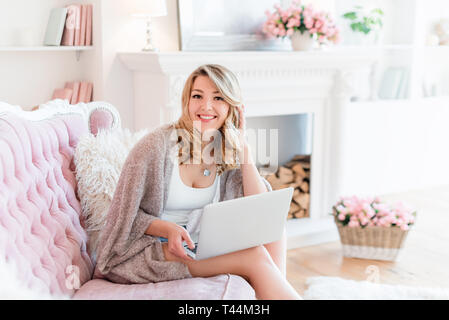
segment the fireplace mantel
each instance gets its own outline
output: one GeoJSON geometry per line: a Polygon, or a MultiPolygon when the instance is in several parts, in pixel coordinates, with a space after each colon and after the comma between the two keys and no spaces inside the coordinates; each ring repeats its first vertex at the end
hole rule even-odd
{"type": "Polygon", "coordinates": [[[344,110],[355,87],[358,73],[372,74],[373,66],[377,60],[376,54],[369,55],[356,53],[351,54],[344,50],[331,50],[327,51],[295,52],[176,52],[165,53],[123,52],[118,54],[124,65],[133,73],[134,89],[134,129],[153,128],[163,123],[177,119],[180,114],[182,88],[187,77],[197,66],[208,63],[219,64],[227,67],[237,75],[242,89],[247,117],[282,115],[306,113],[313,114],[313,141],[311,163],[311,189],[310,218],[290,220],[287,227],[289,248],[316,244],[338,239],[338,234],[329,213],[339,194],[339,180],[343,150],[339,150],[340,129],[345,124],[344,110]]]}

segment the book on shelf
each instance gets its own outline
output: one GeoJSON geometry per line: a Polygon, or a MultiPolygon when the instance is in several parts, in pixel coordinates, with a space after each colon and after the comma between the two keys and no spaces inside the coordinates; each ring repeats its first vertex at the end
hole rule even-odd
{"type": "Polygon", "coordinates": [[[85,4],[81,5],[80,27],[80,43],[81,45],[85,45],[86,28],[87,24],[87,5],[83,5],[85,4]]]}
{"type": "Polygon", "coordinates": [[[86,103],[92,101],[92,92],[93,86],[91,82],[83,81],[80,84],[80,90],[78,98],[78,102],[84,102],[86,103]]]}
{"type": "Polygon", "coordinates": [[[71,103],[69,104],[76,104],[78,99],[80,82],[66,82],[65,87],[73,90],[73,93],[71,98],[69,102],[71,103]]]}
{"type": "Polygon", "coordinates": [[[66,46],[73,46],[75,42],[75,32],[76,18],[78,7],[74,5],[70,5],[66,7],[68,11],[63,35],[61,45],[66,46]]]}
{"type": "Polygon", "coordinates": [[[64,29],[67,15],[67,8],[55,8],[51,11],[47,26],[44,41],[44,45],[51,46],[59,46],[61,42],[64,29]]]}
{"type": "Polygon", "coordinates": [[[63,99],[68,100],[69,103],[73,105],[82,102],[87,103],[92,101],[93,97],[93,83],[86,81],[72,81],[70,82],[66,82],[64,88],[58,88],[54,90],[53,94],[52,99],[63,99]]]}
{"type": "Polygon", "coordinates": [[[76,12],[75,25],[75,30],[74,45],[76,46],[80,46],[81,44],[81,5],[77,5],[79,4],[75,5],[77,8],[76,12]]]}
{"type": "Polygon", "coordinates": [[[93,99],[93,83],[89,82],[88,83],[86,97],[86,102],[91,102],[93,99]]]}
{"type": "Polygon", "coordinates": [[[64,30],[62,36],[62,40],[60,41],[60,45],[67,46],[92,46],[92,28],[93,4],[71,4],[66,7],[67,13],[64,30]]]}
{"type": "Polygon", "coordinates": [[[57,88],[59,89],[55,89],[53,93],[52,99],[61,99],[66,100],[70,103],[73,91],[72,89],[66,88],[57,88]]]}
{"type": "Polygon", "coordinates": [[[93,15],[93,5],[91,4],[87,4],[87,11],[86,24],[86,28],[85,45],[87,46],[91,46],[92,44],[92,27],[93,23],[92,19],[93,15]]]}

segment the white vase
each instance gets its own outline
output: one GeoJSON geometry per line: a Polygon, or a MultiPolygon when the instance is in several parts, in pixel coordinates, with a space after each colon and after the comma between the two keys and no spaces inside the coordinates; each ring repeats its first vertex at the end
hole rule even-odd
{"type": "Polygon", "coordinates": [[[292,34],[291,39],[292,47],[294,51],[304,51],[311,50],[313,47],[315,41],[313,37],[311,37],[310,33],[306,30],[302,35],[300,31],[296,31],[292,34]]]}

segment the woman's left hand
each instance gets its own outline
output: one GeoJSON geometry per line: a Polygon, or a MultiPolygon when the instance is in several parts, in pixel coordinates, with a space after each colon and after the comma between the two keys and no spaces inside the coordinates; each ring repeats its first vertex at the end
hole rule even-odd
{"type": "Polygon", "coordinates": [[[238,129],[240,134],[240,142],[242,146],[242,147],[246,146],[246,121],[244,113],[245,109],[245,105],[236,106],[239,113],[239,125],[238,129]]]}
{"type": "Polygon", "coordinates": [[[244,105],[236,106],[239,113],[239,126],[238,130],[239,130],[240,143],[241,147],[240,154],[240,158],[245,164],[246,162],[247,161],[243,160],[247,158],[248,149],[248,145],[246,139],[246,119],[244,113],[245,109],[244,105]]]}
{"type": "Polygon", "coordinates": [[[244,113],[245,109],[245,107],[243,104],[239,106],[237,106],[237,109],[239,113],[239,131],[244,132],[245,132],[246,126],[246,121],[244,113]]]}

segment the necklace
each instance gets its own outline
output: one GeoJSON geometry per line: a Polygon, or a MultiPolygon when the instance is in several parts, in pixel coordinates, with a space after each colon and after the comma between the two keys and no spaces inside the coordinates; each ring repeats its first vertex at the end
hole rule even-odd
{"type": "Polygon", "coordinates": [[[206,169],[203,171],[203,176],[209,176],[211,174],[210,170],[206,169]]]}

